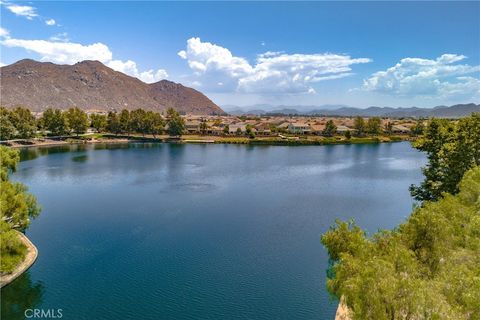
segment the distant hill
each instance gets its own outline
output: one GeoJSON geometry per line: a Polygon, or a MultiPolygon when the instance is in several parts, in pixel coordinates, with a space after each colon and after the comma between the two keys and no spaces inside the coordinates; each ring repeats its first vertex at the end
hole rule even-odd
{"type": "Polygon", "coordinates": [[[461,104],[450,106],[440,106],[433,108],[425,108],[411,107],[407,108],[377,107],[373,106],[364,109],[345,106],[336,107],[329,104],[329,108],[305,106],[297,107],[291,107],[281,106],[282,108],[275,109],[273,106],[269,111],[258,109],[251,110],[249,107],[242,108],[230,106],[230,108],[235,110],[235,114],[239,115],[246,114],[259,115],[272,114],[295,115],[313,115],[336,116],[373,116],[399,118],[405,117],[418,118],[426,118],[430,117],[445,118],[458,118],[467,116],[474,112],[480,112],[480,104],[469,103],[471,104],[461,104]],[[301,107],[302,111],[297,110],[301,107]]]}
{"type": "Polygon", "coordinates": [[[64,109],[74,106],[87,110],[114,110],[143,108],[149,110],[161,111],[172,106],[182,113],[203,114],[224,114],[224,111],[203,94],[196,90],[171,81],[163,80],[150,84],[145,83],[138,79],[114,70],[97,61],[84,61],[71,65],[59,65],[47,62],[38,62],[30,59],[26,59],[0,68],[1,90],[0,88],[1,105],[6,107],[23,106],[35,111],[42,111],[49,107],[64,109]]]}

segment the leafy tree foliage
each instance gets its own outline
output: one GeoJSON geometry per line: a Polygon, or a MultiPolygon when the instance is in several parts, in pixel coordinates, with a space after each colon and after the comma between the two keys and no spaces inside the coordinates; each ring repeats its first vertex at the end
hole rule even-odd
{"type": "Polygon", "coordinates": [[[324,130],[322,132],[323,135],[328,137],[332,137],[336,132],[337,130],[337,126],[334,124],[333,120],[328,120],[326,123],[324,130]]]}
{"type": "Polygon", "coordinates": [[[124,110],[121,111],[119,117],[119,121],[121,133],[125,134],[130,135],[131,131],[132,124],[131,121],[130,113],[129,111],[124,109],[124,110]]]}
{"type": "Polygon", "coordinates": [[[424,125],[422,120],[418,120],[416,124],[415,125],[411,127],[410,131],[411,135],[416,136],[422,135],[424,130],[424,125]]]}
{"type": "Polygon", "coordinates": [[[425,202],[423,206],[416,208],[408,220],[393,231],[380,231],[368,239],[362,230],[352,222],[339,222],[322,236],[322,242],[326,247],[332,260],[332,276],[327,282],[328,290],[338,298],[343,296],[353,319],[371,320],[404,319],[418,320],[437,319],[453,320],[470,319],[480,319],[480,218],[479,210],[480,188],[480,167],[476,166],[466,173],[459,186],[459,193],[455,195],[447,194],[437,202],[425,202]]]}
{"type": "Polygon", "coordinates": [[[65,113],[58,109],[49,108],[43,112],[41,119],[42,127],[50,132],[53,136],[65,135],[69,131],[67,119],[65,113]]]}
{"type": "Polygon", "coordinates": [[[208,125],[206,121],[201,121],[200,124],[199,128],[201,133],[204,134],[206,134],[208,129],[208,125]]]}
{"type": "Polygon", "coordinates": [[[352,131],[349,130],[345,131],[345,138],[348,140],[352,139],[351,138],[351,132],[352,131]]]}
{"type": "Polygon", "coordinates": [[[364,119],[362,117],[358,116],[354,118],[354,128],[356,132],[356,135],[361,136],[363,136],[365,133],[366,128],[364,119]]]}
{"type": "Polygon", "coordinates": [[[6,108],[0,107],[0,140],[9,140],[14,138],[16,133],[16,129],[11,120],[12,116],[10,111],[6,108]]]}
{"type": "Polygon", "coordinates": [[[390,122],[385,123],[384,127],[384,131],[387,135],[391,135],[393,132],[393,123],[389,121],[390,122]]]}
{"type": "Polygon", "coordinates": [[[91,114],[90,117],[90,126],[95,129],[97,133],[104,131],[107,127],[107,116],[103,114],[91,114]]]}
{"type": "Polygon", "coordinates": [[[473,114],[472,116],[460,119],[456,124],[448,120],[436,119],[432,119],[425,129],[425,134],[414,143],[415,148],[427,153],[428,163],[422,170],[425,177],[424,181],[418,186],[411,185],[410,190],[412,195],[417,201],[436,200],[441,198],[443,193],[450,193],[455,194],[458,190],[458,184],[466,171],[476,165],[480,165],[480,114],[473,114]]]}
{"type": "Polygon", "coordinates": [[[181,136],[185,129],[185,125],[184,121],[176,110],[172,108],[168,108],[170,109],[167,109],[167,114],[168,134],[171,136],[181,136]]]}
{"type": "Polygon", "coordinates": [[[118,114],[115,112],[109,112],[107,116],[107,130],[112,133],[117,134],[121,133],[121,129],[120,120],[118,114]]]}
{"type": "Polygon", "coordinates": [[[77,107],[73,107],[75,108],[71,108],[66,111],[66,118],[68,122],[69,127],[74,133],[78,135],[86,132],[89,124],[87,114],[82,110],[77,107]]]}
{"type": "Polygon", "coordinates": [[[27,187],[21,183],[11,182],[8,177],[10,172],[14,171],[19,160],[18,151],[4,146],[0,146],[0,151],[1,167],[0,174],[1,178],[0,183],[0,209],[1,221],[5,222],[12,228],[23,230],[27,228],[30,222],[30,218],[34,218],[39,214],[40,209],[33,195],[27,192],[27,187]]]}
{"type": "Polygon", "coordinates": [[[36,119],[28,109],[20,107],[16,107],[10,114],[10,120],[16,130],[16,138],[26,139],[34,137],[36,133],[37,127],[36,119]]]}
{"type": "Polygon", "coordinates": [[[372,135],[377,135],[381,133],[381,119],[378,117],[372,117],[368,119],[366,125],[366,132],[372,135]]]}

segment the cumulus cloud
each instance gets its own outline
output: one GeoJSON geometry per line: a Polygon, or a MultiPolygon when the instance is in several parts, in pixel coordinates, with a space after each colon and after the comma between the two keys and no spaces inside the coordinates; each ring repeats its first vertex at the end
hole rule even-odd
{"type": "Polygon", "coordinates": [[[373,91],[400,96],[415,96],[450,97],[463,95],[478,94],[480,91],[480,80],[470,75],[480,73],[480,66],[471,66],[467,64],[455,64],[467,58],[466,56],[454,54],[444,54],[434,60],[418,58],[404,58],[394,66],[384,71],[380,71],[375,73],[369,78],[364,81],[362,89],[368,91],[373,91]]]}
{"type": "Polygon", "coordinates": [[[166,71],[162,69],[156,71],[152,70],[143,71],[139,71],[136,62],[129,60],[125,61],[113,59],[113,54],[107,45],[101,43],[97,43],[86,45],[70,42],[66,42],[43,40],[28,40],[5,37],[0,42],[4,47],[15,47],[22,48],[40,55],[40,60],[63,64],[73,64],[85,60],[97,60],[101,62],[115,70],[119,71],[138,78],[145,82],[150,83],[158,81],[167,77],[168,75],[166,71]]]}
{"type": "Polygon", "coordinates": [[[109,66],[109,67],[117,71],[134,76],[147,83],[153,83],[168,77],[168,73],[164,69],[160,69],[156,71],[152,70],[149,70],[141,72],[138,69],[136,62],[129,60],[125,61],[117,60],[112,60],[105,63],[109,66]]]}
{"type": "Polygon", "coordinates": [[[46,25],[50,26],[54,26],[56,23],[57,22],[53,19],[49,19],[45,21],[46,25]]]}
{"type": "Polygon", "coordinates": [[[0,37],[3,38],[8,38],[9,36],[9,31],[7,29],[0,27],[0,37]]]}
{"type": "Polygon", "coordinates": [[[181,58],[187,60],[189,66],[194,72],[196,76],[203,79],[202,83],[212,83],[210,90],[233,90],[246,93],[311,93],[315,91],[310,84],[321,81],[341,78],[351,75],[351,65],[370,62],[372,60],[365,58],[354,59],[347,55],[343,55],[327,53],[319,54],[286,54],[282,52],[268,52],[258,55],[254,65],[250,64],[245,58],[235,56],[226,48],[207,42],[202,42],[200,38],[192,38],[187,41],[187,48],[177,53],[181,58]]]}
{"type": "Polygon", "coordinates": [[[35,8],[30,6],[13,4],[9,3],[5,3],[5,7],[10,11],[15,14],[15,15],[24,17],[30,20],[34,19],[33,18],[38,16],[38,15],[35,8]]]}

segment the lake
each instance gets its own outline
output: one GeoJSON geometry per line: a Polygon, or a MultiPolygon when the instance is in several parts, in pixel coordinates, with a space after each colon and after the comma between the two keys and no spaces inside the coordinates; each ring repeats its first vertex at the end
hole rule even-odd
{"type": "Polygon", "coordinates": [[[328,257],[319,237],[338,219],[354,219],[362,227],[371,232],[398,225],[410,214],[413,203],[408,190],[409,185],[422,180],[421,169],[426,157],[405,142],[388,144],[284,147],[280,146],[145,144],[68,146],[22,150],[22,161],[12,179],[26,183],[43,208],[40,217],[33,221],[26,234],[39,249],[39,258],[30,270],[2,291],[2,319],[22,319],[25,308],[61,309],[64,319],[333,319],[338,302],[329,296],[325,286],[328,257]]]}

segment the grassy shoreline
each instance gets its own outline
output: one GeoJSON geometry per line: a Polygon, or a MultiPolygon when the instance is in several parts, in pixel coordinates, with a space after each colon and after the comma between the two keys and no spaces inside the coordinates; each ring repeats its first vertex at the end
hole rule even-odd
{"type": "Polygon", "coordinates": [[[342,136],[329,137],[313,136],[287,137],[269,136],[257,137],[252,139],[247,137],[235,136],[219,136],[197,135],[184,135],[178,138],[174,138],[164,135],[155,137],[151,136],[146,136],[130,135],[130,136],[106,134],[88,134],[76,137],[75,136],[61,137],[42,137],[30,139],[2,141],[2,144],[15,148],[19,148],[43,146],[52,146],[72,144],[118,143],[145,142],[178,143],[188,143],[237,144],[260,145],[295,146],[320,145],[357,144],[368,144],[387,143],[405,141],[412,141],[415,137],[405,136],[384,136],[354,137],[347,139],[342,136]]]}

